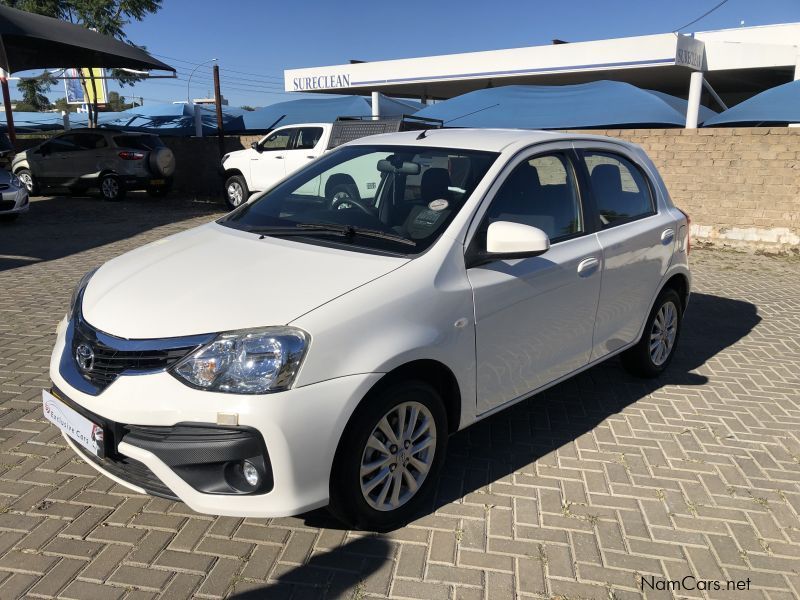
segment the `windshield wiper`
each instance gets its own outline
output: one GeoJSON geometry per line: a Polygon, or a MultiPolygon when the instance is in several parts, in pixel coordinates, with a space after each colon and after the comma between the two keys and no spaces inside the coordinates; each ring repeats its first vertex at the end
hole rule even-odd
{"type": "Polygon", "coordinates": [[[343,237],[350,235],[348,231],[337,227],[332,227],[324,225],[306,224],[300,224],[292,227],[274,226],[270,226],[258,228],[246,229],[251,233],[259,234],[261,239],[268,236],[289,236],[330,235],[337,235],[343,237]]]}
{"type": "Polygon", "coordinates": [[[376,230],[347,225],[316,223],[300,223],[293,227],[269,227],[250,229],[252,233],[260,234],[261,238],[268,236],[317,235],[333,235],[350,238],[360,236],[384,239],[405,245],[416,246],[416,242],[398,235],[376,230]]]}

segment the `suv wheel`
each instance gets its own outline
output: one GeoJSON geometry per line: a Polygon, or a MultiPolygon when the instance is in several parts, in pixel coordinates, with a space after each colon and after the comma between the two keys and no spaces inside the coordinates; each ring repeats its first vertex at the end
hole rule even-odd
{"type": "Polygon", "coordinates": [[[108,174],[101,177],[99,185],[101,194],[104,200],[111,201],[123,199],[125,195],[125,190],[119,178],[114,175],[108,174]]]}
{"type": "Polygon", "coordinates": [[[29,196],[34,196],[38,195],[40,190],[38,185],[35,181],[31,172],[29,169],[23,168],[16,172],[17,177],[28,192],[29,196]]]}
{"type": "Polygon", "coordinates": [[[225,200],[226,204],[230,209],[234,209],[246,202],[249,197],[249,192],[247,184],[243,176],[239,175],[233,175],[226,180],[225,187],[225,200]]]}
{"type": "Polygon", "coordinates": [[[682,304],[679,295],[672,289],[667,289],[662,291],[655,303],[647,321],[641,338],[636,345],[622,354],[622,361],[625,368],[635,375],[650,378],[660,375],[667,367],[673,358],[679,337],[682,319],[682,304]]]}
{"type": "Polygon", "coordinates": [[[377,392],[361,405],[346,428],[335,461],[331,479],[331,511],[351,527],[380,531],[391,529],[403,524],[415,516],[435,486],[445,455],[448,435],[446,415],[443,402],[437,391],[425,382],[408,381],[392,385],[377,392]]]}

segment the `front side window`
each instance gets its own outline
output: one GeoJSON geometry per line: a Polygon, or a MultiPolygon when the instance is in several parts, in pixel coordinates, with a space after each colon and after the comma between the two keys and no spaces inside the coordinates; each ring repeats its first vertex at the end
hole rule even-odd
{"type": "Polygon", "coordinates": [[[80,149],[76,142],[76,134],[70,134],[53,138],[50,142],[47,143],[47,150],[54,153],[69,152],[79,151],[80,149]]]}
{"type": "Polygon", "coordinates": [[[106,147],[105,137],[101,134],[85,133],[75,134],[75,141],[78,147],[82,150],[92,150],[106,147]]]}
{"type": "Polygon", "coordinates": [[[258,199],[244,205],[220,221],[223,225],[256,233],[283,235],[276,227],[296,235],[303,241],[320,239],[349,246],[403,254],[417,254],[428,248],[448,226],[498,156],[494,153],[454,149],[418,148],[411,146],[358,146],[339,148],[299,171],[258,199]],[[323,232],[324,225],[337,231],[323,232]]]}
{"type": "Polygon", "coordinates": [[[536,227],[545,232],[553,243],[585,231],[584,227],[579,195],[572,165],[565,155],[557,153],[537,156],[521,163],[509,175],[493,200],[485,216],[479,233],[484,235],[489,225],[496,221],[508,221],[536,227]]]}
{"type": "Polygon", "coordinates": [[[590,176],[590,180],[599,215],[603,228],[609,227],[650,215],[655,212],[651,188],[641,170],[624,157],[611,153],[586,151],[584,155],[585,164],[590,176]]]}
{"type": "Polygon", "coordinates": [[[295,140],[294,149],[313,149],[317,144],[322,135],[323,131],[322,127],[305,127],[299,129],[295,140]]]}
{"type": "Polygon", "coordinates": [[[260,145],[263,150],[284,150],[288,148],[293,134],[296,130],[292,128],[290,129],[283,129],[272,133],[263,140],[260,145]]]}

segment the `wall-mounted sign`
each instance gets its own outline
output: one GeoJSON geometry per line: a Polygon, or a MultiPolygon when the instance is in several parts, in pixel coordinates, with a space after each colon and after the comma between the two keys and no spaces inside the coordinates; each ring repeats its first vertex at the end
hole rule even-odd
{"type": "Polygon", "coordinates": [[[335,74],[333,75],[312,76],[300,77],[296,77],[292,79],[293,91],[301,91],[323,89],[345,88],[350,87],[350,74],[335,74]]]}

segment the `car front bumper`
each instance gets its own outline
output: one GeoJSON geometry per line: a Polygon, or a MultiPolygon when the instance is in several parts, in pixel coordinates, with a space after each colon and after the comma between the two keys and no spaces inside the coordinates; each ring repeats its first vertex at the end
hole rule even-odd
{"type": "Polygon", "coordinates": [[[0,192],[0,215],[17,214],[29,211],[29,197],[27,191],[23,188],[9,188],[0,192]]]}
{"type": "Polygon", "coordinates": [[[240,428],[252,428],[263,440],[272,480],[270,489],[261,493],[245,494],[209,493],[199,490],[161,452],[129,435],[121,436],[114,442],[116,459],[93,459],[68,438],[69,445],[92,466],[112,479],[138,492],[178,498],[197,512],[218,515],[249,517],[273,517],[295,515],[328,504],[329,480],[334,457],[341,435],[355,407],[381,375],[377,373],[346,376],[274,394],[250,396],[199,391],[188,387],[165,371],[141,375],[122,375],[102,392],[95,396],[81,392],[63,378],[59,366],[65,347],[66,320],[61,322],[51,361],[50,375],[57,392],[75,407],[106,420],[132,428],[153,427],[171,428],[183,424],[216,427],[222,413],[228,420],[233,413],[240,428]],[[127,460],[133,466],[120,470],[118,462],[127,460]]]}

